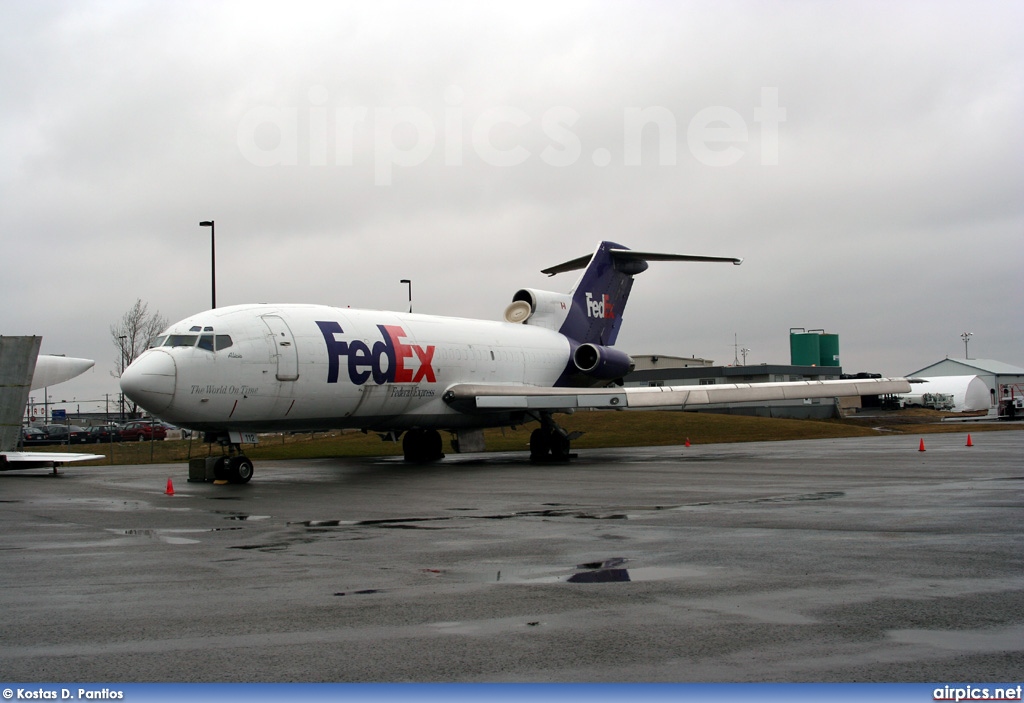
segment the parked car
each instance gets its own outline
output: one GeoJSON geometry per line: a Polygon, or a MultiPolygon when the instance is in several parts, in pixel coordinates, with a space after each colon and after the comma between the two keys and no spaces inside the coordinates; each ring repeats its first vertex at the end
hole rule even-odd
{"type": "Polygon", "coordinates": [[[52,443],[46,432],[39,428],[35,427],[23,427],[21,431],[23,446],[35,446],[48,444],[52,443]]]}
{"type": "Polygon", "coordinates": [[[117,442],[121,441],[120,427],[111,423],[110,425],[100,425],[87,428],[87,441],[90,443],[102,443],[117,442]]]}
{"type": "Polygon", "coordinates": [[[158,424],[161,424],[167,432],[166,437],[169,439],[188,439],[191,437],[192,431],[164,422],[158,424]]]}
{"type": "Polygon", "coordinates": [[[120,436],[122,441],[147,441],[152,439],[161,440],[165,439],[167,434],[166,430],[161,423],[148,421],[134,421],[126,424],[120,431],[120,436]]]}
{"type": "Polygon", "coordinates": [[[51,443],[58,443],[79,444],[87,442],[87,433],[82,427],[74,425],[55,425],[46,425],[44,429],[51,443]]]}

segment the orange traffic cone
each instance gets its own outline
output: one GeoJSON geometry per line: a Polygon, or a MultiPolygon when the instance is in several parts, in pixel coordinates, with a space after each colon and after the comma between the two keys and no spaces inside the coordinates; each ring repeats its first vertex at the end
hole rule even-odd
{"type": "Polygon", "coordinates": [[[967,438],[966,445],[964,446],[970,447],[974,446],[972,440],[970,433],[967,436],[967,438]]]}
{"type": "Polygon", "coordinates": [[[690,447],[691,445],[689,438],[687,437],[685,441],[685,445],[683,446],[690,447]]]}
{"type": "Polygon", "coordinates": [[[174,496],[174,491],[173,484],[171,479],[169,476],[167,483],[165,494],[167,495],[174,496]]]}
{"type": "Polygon", "coordinates": [[[919,451],[922,452],[926,451],[925,446],[925,444],[923,438],[920,441],[919,447],[919,451]]]}

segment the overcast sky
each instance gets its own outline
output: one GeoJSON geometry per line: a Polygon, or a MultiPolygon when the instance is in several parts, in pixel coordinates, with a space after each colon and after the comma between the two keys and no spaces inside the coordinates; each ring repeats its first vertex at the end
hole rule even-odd
{"type": "Polygon", "coordinates": [[[0,231],[3,262],[0,334],[41,334],[43,351],[96,359],[95,371],[51,390],[51,396],[82,401],[116,393],[117,352],[108,330],[139,297],[172,322],[210,307],[210,233],[199,221],[216,220],[218,306],[251,302],[306,302],[404,310],[409,277],[416,311],[497,320],[518,287],[567,291],[575,273],[546,278],[540,269],[589,253],[604,238],[638,250],[745,257],[744,265],[654,263],[635,283],[618,345],[633,354],[695,355],[731,364],[736,339],[751,363],[789,363],[789,328],[822,328],[839,335],[843,370],[906,374],[946,357],[964,357],[961,332],[971,331],[970,356],[1024,365],[1024,5],[1018,2],[408,2],[61,2],[10,0],[0,3],[0,231]]]}

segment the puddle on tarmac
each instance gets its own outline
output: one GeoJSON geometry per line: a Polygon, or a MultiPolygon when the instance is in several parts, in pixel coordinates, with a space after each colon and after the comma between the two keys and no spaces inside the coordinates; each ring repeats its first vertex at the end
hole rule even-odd
{"type": "Polygon", "coordinates": [[[897,643],[923,645],[963,653],[986,652],[1018,652],[1024,650],[1024,625],[1010,625],[1010,626],[988,629],[960,630],[892,630],[887,633],[889,638],[897,643]]]}
{"type": "Polygon", "coordinates": [[[839,491],[830,491],[804,494],[769,496],[757,498],[747,498],[693,503],[677,506],[670,509],[683,510],[699,507],[704,507],[720,505],[733,505],[752,504],[804,502],[829,500],[845,496],[845,492],[839,491]]]}
{"type": "Polygon", "coordinates": [[[360,590],[351,591],[345,592],[336,592],[332,595],[336,596],[357,595],[362,595],[382,593],[387,592],[382,589],[362,589],[360,590]]]}
{"type": "Polygon", "coordinates": [[[569,569],[538,568],[503,568],[484,580],[489,582],[519,584],[588,583],[636,582],[692,579],[705,577],[709,573],[707,569],[689,566],[668,567],[648,566],[626,567],[628,559],[617,557],[598,562],[588,562],[569,569]]]}
{"type": "Polygon", "coordinates": [[[200,543],[200,540],[188,538],[180,535],[190,534],[237,530],[243,529],[236,527],[229,528],[193,529],[148,529],[144,528],[128,529],[112,529],[106,530],[114,534],[151,539],[165,543],[179,545],[200,543]]]}
{"type": "Polygon", "coordinates": [[[420,525],[420,523],[443,522],[462,520],[501,520],[536,517],[549,518],[559,518],[563,517],[593,520],[629,520],[628,514],[614,512],[606,513],[597,513],[576,509],[544,509],[531,511],[521,511],[512,513],[479,515],[460,515],[425,517],[391,518],[354,521],[350,520],[311,520],[288,522],[287,525],[300,525],[311,528],[346,527],[373,527],[403,529],[439,529],[420,525]]]}

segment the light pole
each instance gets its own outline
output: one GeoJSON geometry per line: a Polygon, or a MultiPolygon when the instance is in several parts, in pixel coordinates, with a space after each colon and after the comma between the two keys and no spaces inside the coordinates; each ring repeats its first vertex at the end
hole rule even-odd
{"type": "Polygon", "coordinates": [[[208,221],[203,221],[198,224],[202,227],[210,227],[211,231],[211,273],[212,295],[212,301],[211,308],[216,309],[216,276],[215,253],[215,228],[213,219],[208,221]]]}
{"type": "Polygon", "coordinates": [[[968,344],[970,337],[974,335],[972,332],[964,332],[959,336],[963,339],[965,347],[965,360],[969,359],[968,348],[968,344]]]}
{"type": "Polygon", "coordinates": [[[411,280],[407,279],[401,279],[400,282],[408,285],[409,312],[411,313],[413,312],[411,290],[411,280]]]}
{"type": "MultiPolygon", "coordinates": [[[[122,334],[119,338],[121,345],[121,375],[122,377],[126,364],[126,342],[127,336],[122,334]]],[[[120,420],[123,424],[125,418],[124,409],[124,395],[122,391],[119,395],[120,401],[120,420]]]]}
{"type": "Polygon", "coordinates": [[[740,349],[740,354],[742,355],[743,361],[743,365],[746,366],[747,358],[748,353],[751,352],[751,349],[745,347],[740,349]]]}

